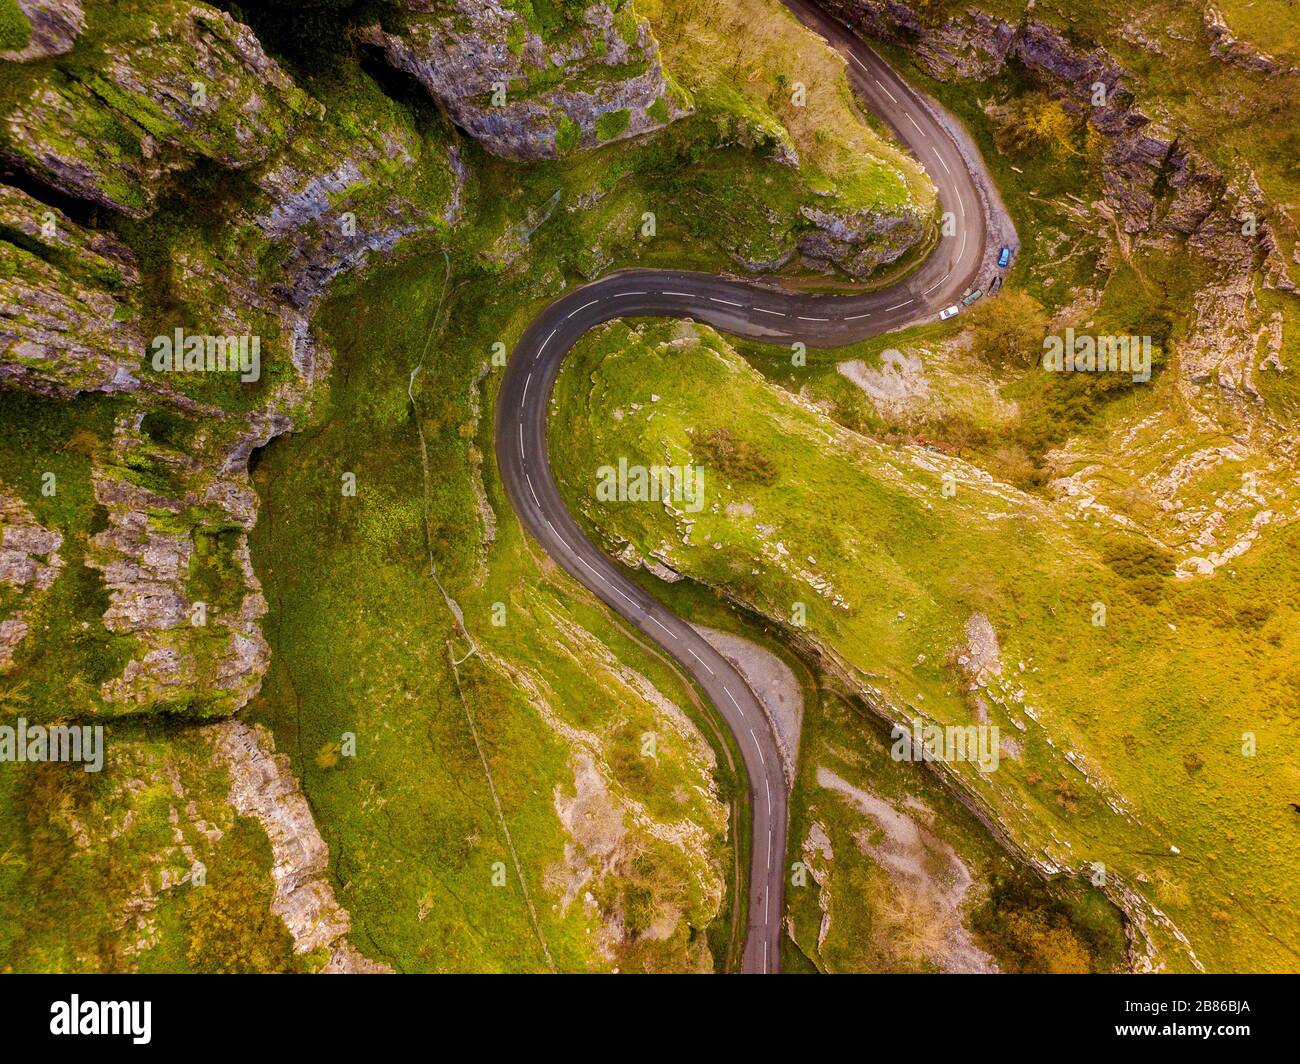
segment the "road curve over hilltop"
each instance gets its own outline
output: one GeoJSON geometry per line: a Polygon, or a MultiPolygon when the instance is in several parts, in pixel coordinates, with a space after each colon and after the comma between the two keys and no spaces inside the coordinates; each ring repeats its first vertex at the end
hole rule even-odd
{"type": "Polygon", "coordinates": [[[506,492],[521,522],[551,558],[679,663],[705,692],[731,730],[743,756],[752,808],[751,864],[743,971],[757,973],[779,971],[786,841],[788,791],[778,747],[760,701],[737,672],[707,641],[633,582],[582,531],[563,503],[548,462],[547,411],[552,388],[566,353],[590,328],[614,318],[649,317],[691,318],[732,334],[772,342],[802,341],[810,347],[843,345],[932,317],[973,286],[986,287],[992,275],[998,240],[1012,244],[1012,229],[986,171],[958,124],[908,87],[871,49],[806,0],[786,0],[787,7],[846,56],[852,87],[911,150],[937,186],[942,208],[956,218],[955,234],[941,239],[925,262],[898,284],[863,295],[823,296],[787,292],[767,284],[699,273],[655,270],[622,271],[569,292],[542,311],[525,330],[508,363],[498,397],[495,427],[497,459],[506,492]]]}

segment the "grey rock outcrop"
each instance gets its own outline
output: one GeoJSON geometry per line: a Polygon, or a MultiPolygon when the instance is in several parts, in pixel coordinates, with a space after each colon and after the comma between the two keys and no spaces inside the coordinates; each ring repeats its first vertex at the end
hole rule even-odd
{"type": "Polygon", "coordinates": [[[64,564],[60,552],[64,539],[60,533],[40,525],[23,501],[0,485],[0,588],[9,588],[18,595],[18,606],[0,620],[0,672],[12,664],[15,652],[30,630],[30,611],[37,598],[52,586],[64,564]]]}
{"type": "Polygon", "coordinates": [[[65,154],[52,169],[27,160],[24,167],[43,183],[134,216],[150,211],[168,166],[184,168],[199,156],[246,169],[253,198],[229,218],[224,242],[174,241],[166,269],[169,294],[180,309],[176,321],[156,323],[216,334],[279,336],[295,373],[267,390],[257,409],[238,414],[189,397],[181,377],[143,371],[147,339],[139,323],[151,302],[131,252],[112,235],[84,227],[25,192],[0,185],[0,305],[0,385],[67,398],[86,391],[135,393],[136,399],[116,423],[111,445],[92,460],[91,485],[108,523],[86,543],[86,564],[101,572],[110,598],[104,626],[135,643],[127,665],[97,690],[107,709],[128,713],[162,706],[197,717],[235,713],[258,691],[270,657],[258,625],[266,606],[248,555],[247,534],[257,519],[257,499],[247,476],[251,451],[291,428],[331,361],[310,333],[310,313],[332,279],[408,236],[456,224],[462,215],[466,171],[442,131],[426,131],[378,92],[345,121],[324,115],[263,52],[250,30],[204,4],[177,3],[141,18],[87,63],[111,87],[111,102],[85,97],[79,83],[49,91],[48,107],[19,109],[22,135],[30,145],[58,144],[65,154]],[[60,180],[60,165],[72,166],[77,122],[117,125],[148,116],[142,159],[130,164],[99,144],[84,156],[83,180],[60,180]],[[196,543],[220,541],[226,601],[204,603],[205,623],[194,624],[194,609],[208,593],[195,585],[196,543]],[[186,452],[155,442],[141,429],[145,415],[162,409],[186,417],[197,434],[186,452]],[[224,141],[215,122],[188,114],[184,78],[195,70],[215,78],[206,88],[211,106],[227,109],[224,141]],[[122,63],[143,53],[163,57],[162,76],[143,85],[122,63]],[[275,270],[263,270],[249,255],[252,247],[274,248],[275,270]],[[121,178],[141,198],[105,194],[121,178]],[[69,143],[60,119],[70,107],[75,118],[69,143]],[[176,121],[157,112],[174,104],[176,121]]]}
{"type": "MultiPolygon", "coordinates": [[[[291,428],[330,366],[329,351],[316,343],[309,325],[312,311],[331,280],[411,235],[454,225],[461,219],[466,172],[447,137],[426,129],[377,91],[346,121],[323,115],[264,54],[248,28],[203,5],[179,3],[139,21],[140,42],[122,37],[91,65],[114,80],[113,104],[86,101],[85,121],[121,121],[123,100],[152,107],[151,91],[166,103],[186,70],[210,70],[217,55],[239,68],[208,91],[261,93],[251,126],[234,119],[231,144],[242,145],[238,130],[255,133],[246,147],[219,160],[246,166],[252,199],[237,206],[217,242],[180,237],[172,241],[164,271],[175,320],[151,321],[151,299],[132,254],[116,237],[82,226],[18,188],[0,187],[0,385],[65,398],[84,392],[132,392],[136,400],[116,422],[111,445],[92,460],[92,487],[109,520],[86,545],[86,563],[102,573],[110,598],[103,622],[110,632],[134,639],[135,651],[122,671],[98,689],[107,708],[130,712],[161,706],[201,717],[237,712],[258,690],[270,656],[258,623],[266,607],[248,556],[247,537],[257,518],[257,500],[246,471],[252,450],[291,428]],[[263,361],[286,358],[293,368],[289,378],[264,388],[254,410],[237,412],[191,398],[192,382],[177,374],[148,372],[142,319],[166,333],[173,327],[216,335],[263,335],[263,361]],[[196,543],[219,531],[227,601],[208,604],[205,624],[193,624],[194,609],[205,593],[192,586],[196,543]],[[161,410],[187,418],[196,435],[185,452],[152,440],[141,428],[146,414],[161,410]],[[127,80],[113,58],[152,50],[165,50],[168,65],[158,83],[143,88],[127,80]],[[271,249],[275,269],[262,269],[251,248],[271,249]],[[155,40],[164,24],[184,31],[164,43],[155,40]],[[263,126],[293,137],[260,138],[263,126]]],[[[101,195],[116,172],[96,155],[87,182],[61,186],[88,201],[134,214],[150,209],[148,194],[136,208],[124,198],[101,195]]],[[[55,106],[22,126],[32,144],[63,143],[55,106]]],[[[169,140],[178,164],[216,149],[178,132],[169,140]]],[[[80,101],[75,85],[58,102],[80,101]]]]}
{"type": "Polygon", "coordinates": [[[400,32],[373,26],[362,33],[365,40],[383,48],[390,63],[415,77],[456,123],[495,155],[518,159],[554,158],[578,147],[588,147],[657,129],[684,112],[670,93],[650,26],[627,8],[616,10],[604,0],[590,4],[580,18],[545,36],[532,28],[525,16],[498,0],[455,0],[445,5],[425,0],[403,2],[400,32]]]}
{"type": "Polygon", "coordinates": [[[832,263],[853,278],[865,278],[882,265],[893,262],[925,237],[925,224],[918,216],[910,214],[885,215],[865,209],[838,211],[804,205],[799,212],[818,228],[799,236],[798,250],[805,258],[832,263]]]}
{"type": "MultiPolygon", "coordinates": [[[[110,601],[102,621],[109,631],[134,637],[138,650],[120,674],[101,685],[101,696],[108,705],[128,709],[162,705],[200,715],[228,714],[242,707],[258,691],[269,660],[269,649],[258,624],[267,607],[249,557],[246,535],[255,518],[245,470],[221,470],[214,456],[237,448],[221,439],[196,438],[192,455],[182,455],[153,445],[139,430],[144,411],[134,411],[118,420],[110,455],[91,466],[95,500],[107,511],[107,527],[90,538],[86,563],[102,573],[110,601]],[[203,539],[220,574],[219,601],[206,601],[213,584],[195,583],[199,538],[203,539]],[[133,469],[150,468],[152,480],[173,490],[137,483],[133,469]]],[[[231,430],[208,430],[218,438],[231,430]]]]}

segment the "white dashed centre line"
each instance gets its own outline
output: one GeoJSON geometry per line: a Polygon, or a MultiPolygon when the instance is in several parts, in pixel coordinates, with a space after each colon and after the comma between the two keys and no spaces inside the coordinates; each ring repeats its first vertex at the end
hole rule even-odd
{"type": "Polygon", "coordinates": [[[593,300],[576,309],[566,316],[566,321],[587,308],[594,305],[600,301],[598,300],[593,300]]]}
{"type": "Polygon", "coordinates": [[[656,624],[659,628],[674,639],[678,638],[675,633],[674,633],[664,625],[652,614],[647,614],[650,620],[656,624]]]}
{"type": "Polygon", "coordinates": [[[724,687],[725,692],[735,708],[740,713],[743,718],[744,712],[739,705],[729,688],[724,687]]]}
{"type": "Polygon", "coordinates": [[[688,648],[691,655],[703,666],[710,676],[714,675],[713,671],[705,661],[695,652],[693,648],[688,648]]]}
{"type": "MultiPolygon", "coordinates": [[[[763,883],[762,930],[756,928],[754,933],[763,937],[762,960],[762,972],[772,971],[771,939],[780,933],[780,922],[783,917],[778,893],[778,920],[774,926],[771,919],[771,890],[765,887],[776,876],[779,888],[782,865],[774,865],[774,828],[772,822],[774,814],[771,779],[766,773],[766,761],[764,749],[756,734],[756,728],[764,725],[761,718],[755,717],[761,722],[756,726],[748,726],[747,712],[726,683],[726,671],[720,678],[700,654],[687,641],[686,648],[699,667],[713,680],[721,679],[724,692],[739,716],[735,723],[746,726],[763,770],[763,776],[768,823],[766,828],[767,840],[767,873],[752,889],[757,889],[763,883]]],[[[563,543],[570,559],[575,558],[581,563],[579,571],[585,568],[590,574],[584,581],[608,601],[612,601],[611,594],[616,595],[633,609],[626,615],[643,628],[648,628],[640,618],[647,618],[662,632],[680,642],[680,636],[652,612],[654,605],[627,594],[620,585],[626,582],[616,572],[599,569],[589,558],[605,564],[610,564],[604,557],[593,553],[593,544],[577,531],[575,544],[585,552],[585,556],[566,542],[567,534],[558,531],[544,511],[529,469],[525,466],[522,470],[537,513],[556,541],[563,543]]],[[[861,75],[854,75],[854,85],[861,88],[873,81],[895,109],[892,120],[897,126],[897,114],[901,111],[920,137],[928,139],[927,129],[922,127],[915,115],[928,112],[910,112],[900,104],[900,100],[876,74],[875,68],[865,63],[850,47],[846,54],[851,66],[859,69],[861,75]]],[[[786,312],[720,297],[709,296],[706,301],[736,309],[744,309],[749,317],[754,313],[783,318],[792,317],[801,322],[816,323],[853,322],[870,318],[874,312],[840,314],[838,306],[831,307],[834,316],[822,317],[786,312]]],[[[655,289],[650,291],[625,291],[609,293],[585,303],[569,313],[565,320],[580,314],[591,307],[616,298],[633,298],[651,296],[662,296],[683,301],[681,305],[666,313],[693,314],[702,304],[703,292],[691,292],[655,289]]],[[[967,235],[964,224],[967,214],[962,194],[957,192],[959,214],[963,230],[957,255],[946,268],[944,276],[925,289],[921,299],[909,298],[886,309],[887,314],[921,303],[925,304],[929,295],[943,286],[953,272],[961,268],[967,244],[967,235]]],[[[519,417],[518,442],[521,464],[525,463],[523,431],[523,418],[531,393],[531,382],[534,372],[528,371],[522,391],[519,417]]],[[[918,158],[923,150],[931,152],[949,178],[954,173],[939,150],[939,144],[946,143],[940,136],[934,145],[916,146],[918,158]]],[[[532,357],[535,365],[543,366],[542,356],[559,331],[554,328],[536,349],[532,357]]],[[[647,283],[661,283],[675,278],[693,284],[699,283],[689,275],[664,273],[656,280],[646,277],[647,283]]],[[[562,508],[557,512],[557,519],[572,531],[572,523],[562,508]]],[[[747,289],[736,293],[757,298],[765,297],[760,291],[747,289]]],[[[543,463],[541,469],[544,473],[546,456],[542,454],[539,459],[543,463]]],[[[539,404],[546,404],[547,396],[538,397],[539,404]]],[[[876,298],[862,300],[875,306],[876,298]]],[[[608,316],[620,313],[610,308],[608,315],[598,315],[608,316]]],[[[911,100],[911,91],[900,89],[911,100]]],[[[786,793],[782,790],[778,790],[779,798],[786,793]]],[[[778,787],[784,787],[782,780],[778,780],[778,787]]],[[[778,326],[778,330],[793,332],[798,330],[785,330],[778,326]]],[[[747,686],[746,695],[752,693],[747,686]]],[[[776,968],[780,968],[778,955],[776,968]]],[[[783,854],[775,854],[784,860],[783,854]]],[[[735,732],[739,739],[739,728],[735,732]]],[[[779,756],[777,765],[782,764],[779,756]]],[[[783,298],[778,295],[768,297],[783,298]]]]}

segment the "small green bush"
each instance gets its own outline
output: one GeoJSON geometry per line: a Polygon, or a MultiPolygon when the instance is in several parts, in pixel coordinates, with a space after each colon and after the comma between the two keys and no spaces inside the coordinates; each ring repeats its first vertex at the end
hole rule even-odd
{"type": "Polygon", "coordinates": [[[0,50],[19,50],[26,47],[30,39],[30,21],[17,5],[16,0],[0,0],[0,50]]]}
{"type": "Polygon", "coordinates": [[[755,446],[737,437],[730,429],[720,428],[697,433],[694,438],[694,448],[702,459],[727,477],[737,481],[769,484],[776,479],[777,471],[775,464],[755,446]]]}
{"type": "Polygon", "coordinates": [[[567,116],[563,115],[557,124],[555,138],[557,153],[562,156],[570,153],[579,147],[581,139],[581,128],[567,116]]]}
{"type": "Polygon", "coordinates": [[[631,115],[629,110],[624,108],[604,113],[596,122],[595,129],[598,139],[602,141],[612,140],[626,131],[630,125],[631,115]]]}

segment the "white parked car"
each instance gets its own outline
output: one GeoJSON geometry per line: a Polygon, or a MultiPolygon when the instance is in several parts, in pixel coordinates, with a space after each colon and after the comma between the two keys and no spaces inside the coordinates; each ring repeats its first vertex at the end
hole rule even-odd
{"type": "Polygon", "coordinates": [[[955,304],[942,310],[939,314],[939,320],[946,320],[956,316],[959,312],[959,306],[955,304]]]}

